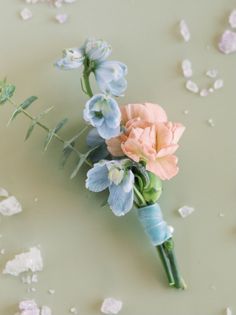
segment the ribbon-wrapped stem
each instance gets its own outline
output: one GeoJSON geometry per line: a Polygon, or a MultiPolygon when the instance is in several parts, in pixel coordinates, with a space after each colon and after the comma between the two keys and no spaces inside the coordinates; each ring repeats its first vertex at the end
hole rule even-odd
{"type": "Polygon", "coordinates": [[[160,206],[156,203],[147,206],[138,208],[137,210],[139,219],[144,228],[152,243],[157,249],[160,257],[168,279],[169,285],[178,289],[185,289],[186,287],[185,283],[180,274],[178,268],[175,254],[174,249],[174,243],[172,237],[172,232],[170,228],[164,220],[163,217],[160,206]]]}

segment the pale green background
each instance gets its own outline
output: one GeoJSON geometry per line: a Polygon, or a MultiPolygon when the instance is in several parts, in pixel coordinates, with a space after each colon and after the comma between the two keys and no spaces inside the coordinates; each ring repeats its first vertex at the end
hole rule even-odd
{"type": "Polygon", "coordinates": [[[188,285],[187,292],[179,292],[168,288],[158,257],[143,232],[134,212],[123,218],[116,218],[109,209],[100,207],[104,200],[104,195],[91,194],[84,189],[85,170],[73,181],[69,180],[72,164],[62,171],[57,168],[62,146],[55,141],[46,154],[42,153],[43,131],[38,129],[27,143],[23,141],[28,120],[20,116],[9,128],[5,127],[13,108],[7,105],[0,111],[0,184],[18,197],[24,208],[24,213],[13,217],[0,219],[0,233],[4,235],[0,242],[0,248],[6,248],[6,254],[0,258],[0,270],[13,255],[33,245],[41,244],[46,269],[39,275],[36,294],[26,294],[26,287],[18,278],[0,275],[0,315],[14,315],[18,301],[33,296],[39,304],[47,304],[52,307],[54,315],[66,315],[71,306],[77,306],[81,315],[99,315],[100,303],[104,297],[113,296],[124,300],[123,315],[181,315],[212,315],[223,314],[226,306],[230,304],[236,313],[235,290],[236,241],[235,186],[236,155],[235,136],[236,132],[235,55],[225,56],[217,51],[217,40],[227,26],[227,16],[234,7],[235,1],[212,0],[186,1],[156,0],[82,0],[61,10],[70,13],[70,21],[64,25],[59,25],[52,20],[56,10],[45,5],[33,6],[34,19],[24,23],[17,14],[24,5],[22,0],[0,0],[0,74],[17,85],[16,101],[20,101],[34,93],[41,98],[31,109],[34,114],[48,106],[55,105],[55,110],[46,119],[51,126],[65,116],[70,117],[70,124],[61,134],[69,137],[82,126],[82,111],[86,98],[81,94],[78,72],[60,72],[51,65],[61,54],[62,48],[80,45],[87,36],[103,37],[113,45],[113,57],[126,63],[129,68],[129,87],[123,102],[153,101],[164,106],[171,120],[181,122],[187,126],[178,154],[181,173],[173,180],[164,184],[165,190],[160,202],[168,222],[175,227],[175,238],[180,266],[188,285]],[[225,82],[225,88],[206,98],[201,98],[187,92],[179,68],[180,61],[186,57],[191,58],[196,75],[195,79],[203,85],[209,81],[204,76],[205,69],[218,67],[225,82]],[[178,21],[184,16],[192,31],[192,41],[186,45],[178,36],[178,21]],[[184,221],[175,210],[185,204],[194,206],[197,211],[184,221]],[[216,125],[213,129],[207,125],[207,118],[213,118],[216,125]],[[52,297],[46,292],[50,287],[57,291],[52,297]],[[188,115],[183,114],[184,109],[190,110],[188,115]],[[225,214],[224,218],[219,217],[220,212],[225,214]],[[39,202],[34,202],[36,196],[39,202]]]}

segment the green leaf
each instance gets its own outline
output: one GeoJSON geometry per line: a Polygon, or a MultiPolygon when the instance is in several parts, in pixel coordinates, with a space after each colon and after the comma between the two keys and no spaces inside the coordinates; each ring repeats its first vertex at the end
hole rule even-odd
{"type": "Polygon", "coordinates": [[[48,148],[48,147],[52,140],[54,135],[57,134],[58,131],[67,123],[68,119],[66,118],[64,119],[57,124],[55,128],[51,129],[48,133],[48,134],[44,143],[44,150],[45,152],[48,148]]]}
{"type": "Polygon", "coordinates": [[[76,143],[71,143],[70,146],[65,147],[63,150],[63,154],[60,164],[60,165],[63,169],[67,161],[71,155],[72,151],[73,153],[73,148],[75,144],[76,143]]]}
{"type": "Polygon", "coordinates": [[[28,140],[28,139],[31,135],[34,129],[34,128],[43,117],[53,109],[53,107],[49,107],[51,108],[48,108],[35,117],[27,131],[25,138],[25,141],[28,140]]]}
{"type": "Polygon", "coordinates": [[[89,127],[87,124],[82,130],[81,130],[74,136],[69,140],[65,142],[64,148],[68,147],[78,139],[89,127]]]}
{"type": "Polygon", "coordinates": [[[28,98],[25,101],[19,105],[13,113],[8,123],[8,125],[14,120],[19,113],[21,113],[21,111],[27,109],[32,103],[38,99],[36,96],[32,96],[28,98]]]}
{"type": "Polygon", "coordinates": [[[83,164],[84,164],[91,153],[92,152],[98,148],[100,146],[97,146],[93,148],[88,151],[84,154],[81,154],[80,159],[79,159],[77,164],[70,177],[72,179],[77,175],[79,171],[83,164]]]}
{"type": "Polygon", "coordinates": [[[5,81],[0,81],[0,104],[4,104],[6,101],[12,97],[15,91],[15,86],[11,84],[7,84],[6,81],[6,79],[3,80],[5,81]]]}

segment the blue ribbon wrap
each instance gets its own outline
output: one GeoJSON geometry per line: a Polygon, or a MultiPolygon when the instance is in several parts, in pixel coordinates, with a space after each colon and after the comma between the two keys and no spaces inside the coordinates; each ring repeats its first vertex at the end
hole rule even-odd
{"type": "Polygon", "coordinates": [[[149,237],[151,241],[154,246],[157,246],[162,244],[171,237],[172,237],[172,233],[170,228],[164,220],[160,206],[157,204],[153,204],[148,206],[140,208],[137,209],[138,213],[138,217],[145,230],[146,233],[149,237]]]}

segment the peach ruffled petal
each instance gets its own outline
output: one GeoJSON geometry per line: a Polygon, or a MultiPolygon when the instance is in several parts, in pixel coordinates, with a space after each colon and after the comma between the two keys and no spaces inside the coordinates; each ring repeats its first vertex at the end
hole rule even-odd
{"type": "Polygon", "coordinates": [[[175,176],[178,173],[179,169],[177,165],[178,160],[176,156],[172,155],[157,159],[154,161],[148,161],[146,168],[153,173],[159,177],[163,180],[168,180],[175,176]]]}

